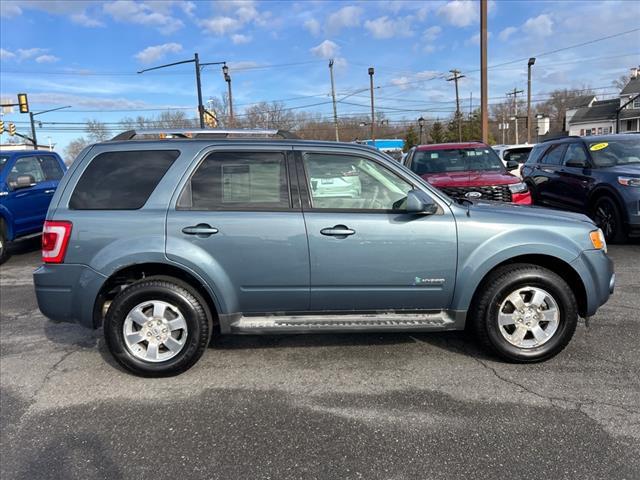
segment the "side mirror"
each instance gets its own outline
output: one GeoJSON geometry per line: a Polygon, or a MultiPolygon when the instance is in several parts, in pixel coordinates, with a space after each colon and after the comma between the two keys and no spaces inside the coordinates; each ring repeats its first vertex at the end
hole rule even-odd
{"type": "Polygon", "coordinates": [[[35,179],[32,175],[20,175],[16,177],[16,181],[12,185],[14,190],[25,188],[28,188],[36,184],[35,179]]]}
{"type": "Polygon", "coordinates": [[[436,214],[438,210],[438,207],[428,195],[420,190],[415,189],[408,192],[407,197],[406,209],[407,213],[430,215],[436,214]]]}
{"type": "Polygon", "coordinates": [[[510,171],[517,169],[519,167],[519,163],[517,161],[513,160],[507,160],[506,164],[506,168],[509,172],[510,171]]]}
{"type": "Polygon", "coordinates": [[[582,168],[588,167],[586,161],[578,159],[571,159],[571,160],[566,161],[565,166],[569,167],[582,168]]]}

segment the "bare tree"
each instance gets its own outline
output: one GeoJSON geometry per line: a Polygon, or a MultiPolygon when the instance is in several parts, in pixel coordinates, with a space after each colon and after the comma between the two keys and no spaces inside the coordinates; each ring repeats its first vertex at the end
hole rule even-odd
{"type": "Polygon", "coordinates": [[[93,142],[99,142],[104,141],[112,137],[105,123],[97,121],[99,120],[87,119],[85,130],[89,136],[90,140],[93,142]]]}
{"type": "Polygon", "coordinates": [[[565,89],[552,91],[548,100],[540,104],[536,108],[537,113],[547,114],[550,119],[550,133],[557,133],[563,131],[565,126],[564,124],[568,102],[573,99],[585,95],[595,95],[594,91],[588,88],[584,88],[580,90],[569,90],[565,89]]]}
{"type": "Polygon", "coordinates": [[[65,164],[70,165],[76,158],[81,151],[90,143],[85,137],[80,137],[73,140],[69,143],[65,149],[65,164]]]}
{"type": "Polygon", "coordinates": [[[246,127],[253,128],[274,128],[286,130],[292,130],[296,123],[295,116],[291,110],[286,108],[284,102],[260,102],[246,109],[244,123],[246,127]]]}
{"type": "Polygon", "coordinates": [[[622,74],[619,78],[612,81],[612,85],[614,86],[620,91],[629,83],[630,77],[630,76],[626,74],[622,74]]]}

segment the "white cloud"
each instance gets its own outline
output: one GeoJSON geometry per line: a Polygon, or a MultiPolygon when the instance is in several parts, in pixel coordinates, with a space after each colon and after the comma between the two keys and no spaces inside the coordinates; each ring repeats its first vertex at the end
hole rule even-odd
{"type": "Polygon", "coordinates": [[[548,14],[542,14],[538,16],[530,18],[525,22],[522,28],[527,33],[534,36],[550,36],[553,32],[553,21],[548,14]]]}
{"type": "Polygon", "coordinates": [[[40,64],[45,63],[54,63],[60,60],[59,58],[53,55],[45,54],[46,55],[41,55],[35,58],[35,62],[40,64]]]}
{"type": "Polygon", "coordinates": [[[413,35],[413,31],[411,30],[412,18],[408,17],[391,19],[385,15],[374,20],[369,20],[365,21],[364,26],[375,38],[382,39],[391,38],[397,36],[405,37],[413,35]]]}
{"type": "Polygon", "coordinates": [[[309,19],[304,22],[304,28],[308,30],[312,35],[317,35],[320,33],[321,27],[320,23],[318,20],[314,19],[309,19]]]}
{"type": "MultiPolygon", "coordinates": [[[[473,35],[464,43],[467,45],[480,45],[480,33],[477,33],[473,35]]],[[[492,33],[491,32],[487,32],[487,36],[489,39],[492,35],[492,33]]]]}
{"type": "Polygon", "coordinates": [[[47,51],[46,49],[38,48],[31,48],[29,49],[18,49],[16,53],[20,61],[21,60],[26,60],[37,56],[46,53],[47,51]]]}
{"type": "Polygon", "coordinates": [[[2,48],[0,48],[0,60],[8,60],[16,57],[17,56],[13,53],[9,51],[2,48]]]}
{"type": "Polygon", "coordinates": [[[360,18],[363,12],[362,8],[355,6],[346,6],[329,15],[327,22],[327,28],[329,32],[336,33],[342,29],[342,28],[355,27],[360,25],[360,18]]]}
{"type": "Polygon", "coordinates": [[[70,18],[72,22],[82,26],[93,28],[91,27],[103,27],[104,23],[94,18],[89,17],[86,13],[82,12],[80,13],[72,14],[70,18]]]}
{"type": "Polygon", "coordinates": [[[217,36],[222,36],[228,33],[238,30],[242,25],[240,21],[234,18],[226,16],[219,16],[203,20],[199,23],[206,31],[217,36]]]}
{"type": "Polygon", "coordinates": [[[335,57],[339,54],[340,48],[338,45],[330,40],[325,40],[315,47],[311,48],[310,50],[312,54],[321,58],[326,59],[330,59],[335,57]]]}
{"type": "Polygon", "coordinates": [[[462,27],[468,26],[478,21],[479,21],[479,10],[477,6],[477,2],[468,0],[452,0],[439,8],[438,13],[442,16],[444,16],[448,23],[455,26],[462,27]]]}
{"type": "Polygon", "coordinates": [[[231,37],[232,42],[237,45],[244,44],[251,42],[252,38],[251,36],[242,34],[233,34],[231,37]]]}
{"type": "Polygon", "coordinates": [[[155,27],[162,33],[172,33],[184,26],[183,22],[175,17],[170,9],[175,2],[159,2],[161,1],[141,3],[130,0],[117,0],[103,5],[104,12],[108,14],[117,21],[155,27]]]}
{"type": "Polygon", "coordinates": [[[178,43],[167,43],[159,45],[150,46],[137,53],[135,56],[136,59],[143,63],[149,63],[157,61],[162,58],[168,53],[177,53],[182,51],[182,45],[178,43]]]}
{"type": "Polygon", "coordinates": [[[442,31],[442,28],[438,26],[433,26],[428,28],[424,31],[423,38],[424,40],[428,42],[433,42],[439,36],[442,31]]]}
{"type": "Polygon", "coordinates": [[[426,70],[417,73],[410,76],[402,76],[392,79],[391,79],[390,83],[398,87],[402,90],[405,90],[411,88],[415,88],[417,83],[418,84],[424,81],[428,81],[442,76],[443,75],[439,72],[431,70],[426,70]]]}
{"type": "Polygon", "coordinates": [[[517,32],[517,28],[510,26],[501,31],[499,35],[499,39],[502,41],[507,41],[511,35],[512,35],[517,32]]]}
{"type": "Polygon", "coordinates": [[[19,16],[23,13],[21,7],[17,3],[6,1],[0,1],[0,17],[7,18],[11,18],[19,16]]]}

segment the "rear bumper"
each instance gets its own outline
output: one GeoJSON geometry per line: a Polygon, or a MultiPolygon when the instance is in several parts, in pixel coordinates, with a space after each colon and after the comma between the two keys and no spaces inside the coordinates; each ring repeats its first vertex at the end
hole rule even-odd
{"type": "Polygon", "coordinates": [[[105,276],[85,265],[69,264],[44,264],[35,270],[33,275],[36,295],[39,308],[43,314],[54,321],[75,322],[87,327],[94,328],[93,319],[93,311],[96,298],[102,286],[106,280],[105,276]]]}
{"type": "Polygon", "coordinates": [[[573,267],[579,274],[583,282],[586,293],[586,311],[581,313],[588,317],[593,316],[601,305],[606,303],[614,290],[615,284],[615,276],[613,263],[609,257],[601,250],[588,250],[582,252],[580,256],[571,263],[573,267]]]}

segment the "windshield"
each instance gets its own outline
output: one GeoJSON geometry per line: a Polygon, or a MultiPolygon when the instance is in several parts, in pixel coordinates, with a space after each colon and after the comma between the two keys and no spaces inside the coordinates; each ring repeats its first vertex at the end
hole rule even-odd
{"type": "Polygon", "coordinates": [[[504,172],[505,170],[501,161],[494,151],[488,147],[473,147],[469,148],[416,151],[411,164],[411,169],[419,175],[446,172],[483,171],[489,171],[504,172]]]}
{"type": "Polygon", "coordinates": [[[619,165],[636,164],[640,164],[640,137],[631,135],[628,137],[605,141],[587,143],[594,163],[598,167],[609,167],[619,165]]]}
{"type": "Polygon", "coordinates": [[[4,155],[0,155],[0,171],[1,173],[3,169],[5,165],[6,165],[9,158],[9,156],[4,155]]]}

